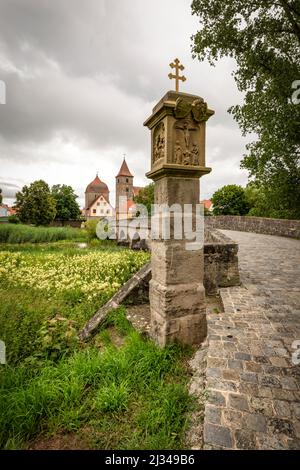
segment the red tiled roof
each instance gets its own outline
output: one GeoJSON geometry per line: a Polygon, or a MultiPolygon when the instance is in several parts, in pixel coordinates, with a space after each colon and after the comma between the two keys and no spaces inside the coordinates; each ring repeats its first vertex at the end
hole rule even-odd
{"type": "Polygon", "coordinates": [[[200,201],[204,206],[206,209],[210,209],[212,205],[212,204],[211,200],[204,200],[200,201]]]}
{"type": "Polygon", "coordinates": [[[134,201],[130,199],[127,201],[127,211],[129,211],[129,209],[136,205],[134,201]]]}
{"type": "Polygon", "coordinates": [[[108,188],[106,184],[99,179],[98,174],[97,174],[94,180],[87,186],[86,191],[87,192],[93,192],[104,191],[102,190],[108,191],[108,188]]]}
{"type": "Polygon", "coordinates": [[[134,196],[137,196],[139,193],[143,188],[144,187],[133,186],[133,192],[134,196]]]}
{"type": "Polygon", "coordinates": [[[123,161],[123,162],[119,171],[119,172],[116,177],[123,176],[133,177],[133,176],[130,172],[126,162],[125,157],[123,161]]]}

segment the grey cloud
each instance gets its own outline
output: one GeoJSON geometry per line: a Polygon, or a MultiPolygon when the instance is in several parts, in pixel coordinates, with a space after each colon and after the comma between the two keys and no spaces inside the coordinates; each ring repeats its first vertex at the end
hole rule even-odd
{"type": "Polygon", "coordinates": [[[16,168],[27,183],[40,174],[38,168],[47,168],[47,164],[57,165],[57,174],[52,167],[51,180],[63,178],[70,184],[70,174],[75,187],[83,188],[81,171],[74,170],[73,157],[67,149],[69,144],[77,149],[81,163],[85,168],[93,165],[98,154],[98,166],[117,169],[123,152],[127,153],[130,166],[135,173],[137,181],[145,181],[144,174],[148,169],[150,160],[150,134],[142,125],[156,101],[172,86],[167,76],[169,62],[178,56],[186,67],[185,74],[188,79],[182,90],[202,95],[217,114],[208,122],[207,145],[207,161],[215,168],[203,187],[209,188],[226,183],[226,177],[240,182],[246,177],[239,169],[239,161],[244,151],[244,142],[231,116],[227,112],[228,107],[241,101],[242,97],[238,92],[231,75],[235,65],[232,60],[224,59],[214,68],[191,58],[190,37],[198,28],[197,18],[191,16],[189,0],[50,0],[0,0],[0,79],[4,79],[7,85],[7,104],[0,107],[0,161],[4,161],[6,180],[16,168]]]}

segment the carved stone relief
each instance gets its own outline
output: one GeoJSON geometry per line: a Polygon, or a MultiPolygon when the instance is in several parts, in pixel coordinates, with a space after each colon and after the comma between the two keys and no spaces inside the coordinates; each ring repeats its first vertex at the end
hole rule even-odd
{"type": "Polygon", "coordinates": [[[165,157],[165,128],[164,123],[160,123],[156,128],[154,131],[153,142],[153,164],[154,164],[165,157]]]}
{"type": "Polygon", "coordinates": [[[199,150],[198,146],[197,139],[199,128],[198,124],[191,118],[177,120],[174,124],[173,131],[173,152],[172,163],[180,165],[195,166],[199,166],[199,150]]]}

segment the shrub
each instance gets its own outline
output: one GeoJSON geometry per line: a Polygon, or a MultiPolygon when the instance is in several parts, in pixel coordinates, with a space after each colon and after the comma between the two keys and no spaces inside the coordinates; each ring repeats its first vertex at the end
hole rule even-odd
{"type": "Polygon", "coordinates": [[[101,220],[98,218],[94,218],[96,219],[92,219],[88,220],[85,224],[85,227],[89,241],[97,238],[96,230],[98,223],[101,220]]]}
{"type": "Polygon", "coordinates": [[[10,223],[15,224],[19,224],[20,222],[20,220],[16,214],[12,214],[14,215],[9,216],[8,221],[10,223]]]}

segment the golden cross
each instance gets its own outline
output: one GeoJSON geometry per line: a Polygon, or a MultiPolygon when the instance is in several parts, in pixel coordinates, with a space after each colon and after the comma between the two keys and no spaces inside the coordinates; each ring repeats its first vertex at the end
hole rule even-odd
{"type": "Polygon", "coordinates": [[[183,81],[182,82],[186,81],[186,77],[184,76],[180,77],[179,74],[180,69],[181,71],[184,70],[184,67],[180,62],[178,58],[177,57],[174,61],[174,63],[171,63],[170,66],[171,68],[175,68],[175,74],[169,73],[168,77],[171,79],[175,79],[175,86],[176,92],[179,92],[179,80],[183,81]]]}

